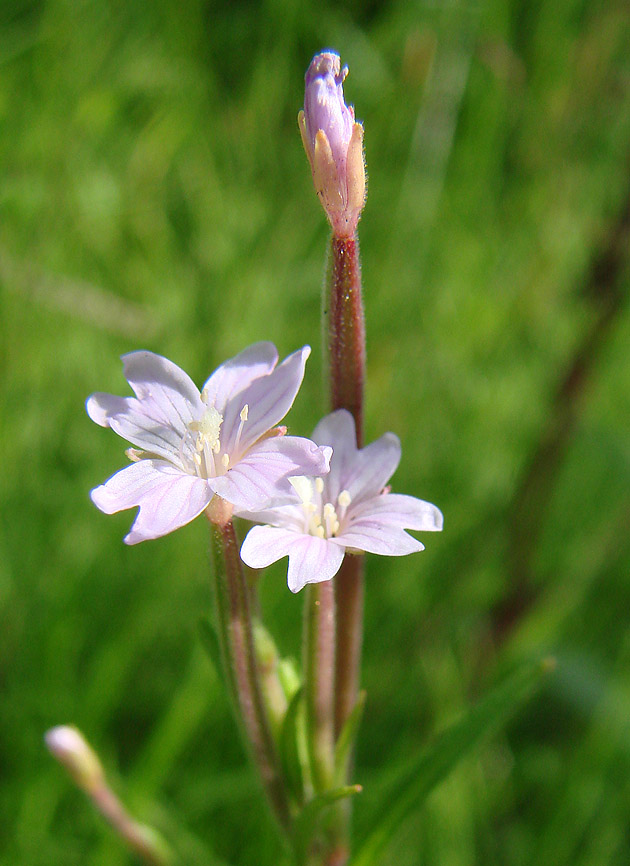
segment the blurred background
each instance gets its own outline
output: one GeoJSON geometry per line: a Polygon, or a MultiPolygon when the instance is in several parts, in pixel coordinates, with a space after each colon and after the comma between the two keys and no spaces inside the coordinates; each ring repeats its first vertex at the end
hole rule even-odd
{"type": "MultiPolygon", "coordinates": [[[[400,833],[383,864],[590,866],[627,863],[630,855],[630,318],[628,311],[630,212],[630,15],[625,0],[469,0],[318,3],[301,0],[4,0],[0,6],[0,444],[0,856],[1,864],[123,866],[133,861],[45,751],[42,733],[53,724],[75,722],[98,749],[118,791],[139,817],[156,822],[193,864],[276,864],[279,851],[216,674],[200,645],[199,620],[211,611],[207,528],[201,519],[168,537],[127,549],[121,541],[134,515],[104,516],[89,502],[88,491],[123,465],[123,441],[88,421],[83,401],[95,389],[126,395],[119,355],[141,347],[165,354],[201,383],[219,363],[257,339],[274,340],[283,356],[307,342],[314,346],[304,386],[289,419],[293,433],[308,434],[326,408],[319,317],[327,226],[316,199],[296,123],[307,63],[323,47],[335,48],[350,67],[345,95],[364,124],[370,197],[360,225],[368,338],[367,441],[393,429],[404,444],[394,489],[436,502],[446,515],[444,533],[424,537],[428,550],[412,558],[368,560],[364,684],[369,692],[355,772],[366,791],[355,803],[357,833],[364,831],[371,793],[518,660],[555,654],[559,669],[550,684],[504,731],[463,762],[400,833]]],[[[268,571],[261,589],[267,620],[286,654],[298,655],[302,598],[288,593],[282,562],[268,571]]]]}

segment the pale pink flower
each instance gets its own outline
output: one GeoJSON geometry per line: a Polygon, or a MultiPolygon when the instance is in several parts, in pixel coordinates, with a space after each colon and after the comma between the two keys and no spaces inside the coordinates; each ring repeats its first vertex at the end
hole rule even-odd
{"type": "Polygon", "coordinates": [[[241,548],[241,557],[250,567],[261,568],[289,555],[288,584],[291,591],[297,592],[307,584],[329,580],[339,571],[345,552],[368,552],[391,556],[400,556],[423,550],[424,546],[404,530],[438,531],[442,529],[442,514],[434,505],[411,496],[390,493],[385,486],[399,464],[401,453],[399,438],[390,432],[362,449],[357,449],[354,419],[348,411],[340,409],[325,417],[316,427],[312,437],[316,444],[333,446],[329,473],[324,476],[301,476],[288,479],[292,486],[284,500],[261,512],[245,515],[256,522],[268,524],[252,527],[241,548]]]}
{"type": "Polygon", "coordinates": [[[319,448],[309,440],[285,435],[287,428],[275,427],[290,409],[303,379],[305,364],[311,349],[307,346],[289,356],[277,367],[278,354],[272,343],[257,343],[222,365],[206,381],[201,393],[185,372],[166,358],[144,350],[123,355],[124,373],[136,397],[119,397],[102,393],[91,395],[86,406],[89,416],[99,425],[110,428],[133,445],[126,453],[133,462],[90,493],[95,505],[107,514],[138,506],[139,512],[125,542],[131,544],[162,536],[196,518],[217,495],[235,509],[262,509],[278,492],[278,482],[290,475],[305,472],[326,473],[331,450],[319,448]]]}

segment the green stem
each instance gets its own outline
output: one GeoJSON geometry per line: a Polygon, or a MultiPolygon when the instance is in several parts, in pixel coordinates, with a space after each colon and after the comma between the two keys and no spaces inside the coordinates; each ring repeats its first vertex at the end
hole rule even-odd
{"type": "Polygon", "coordinates": [[[334,781],[334,674],[335,652],[335,609],[334,590],[331,580],[310,585],[306,589],[303,654],[307,737],[313,784],[317,794],[332,788],[334,781]]]}
{"type": "MultiPolygon", "coordinates": [[[[364,556],[346,554],[340,570],[335,578],[336,601],[338,614],[337,627],[336,701],[335,712],[335,734],[338,738],[345,723],[355,708],[359,695],[359,686],[363,630],[364,574],[364,556]]],[[[349,770],[353,764],[349,760],[349,770]]]]}
{"type": "Polygon", "coordinates": [[[241,725],[244,738],[259,772],[272,809],[282,828],[287,832],[290,827],[290,817],[286,791],[281,774],[279,760],[264,702],[256,656],[248,587],[245,580],[235,532],[231,519],[223,523],[211,523],[218,630],[224,664],[237,718],[241,725]]]}

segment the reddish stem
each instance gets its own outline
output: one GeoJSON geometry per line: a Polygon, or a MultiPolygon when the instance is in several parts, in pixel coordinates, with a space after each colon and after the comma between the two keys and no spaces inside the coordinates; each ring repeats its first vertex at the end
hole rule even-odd
{"type": "Polygon", "coordinates": [[[328,340],[330,367],[331,401],[333,410],[343,408],[351,412],[355,419],[358,447],[362,446],[363,430],[363,393],[365,373],[365,331],[361,284],[361,274],[358,238],[356,234],[351,238],[340,238],[333,236],[331,242],[330,276],[328,300],[328,340]]]}
{"type": "MultiPolygon", "coordinates": [[[[332,237],[329,270],[327,306],[328,324],[328,346],[330,369],[331,402],[333,409],[345,408],[353,414],[356,427],[357,445],[361,447],[363,440],[363,394],[366,362],[365,331],[358,238],[356,234],[351,238],[332,237]]],[[[338,736],[358,697],[363,625],[363,557],[346,555],[340,571],[335,578],[336,605],[337,613],[335,695],[335,732],[338,736]]]]}

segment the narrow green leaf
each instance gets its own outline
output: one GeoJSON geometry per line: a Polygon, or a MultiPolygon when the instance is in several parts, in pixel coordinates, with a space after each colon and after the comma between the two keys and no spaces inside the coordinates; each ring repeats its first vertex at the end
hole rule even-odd
{"type": "Polygon", "coordinates": [[[217,633],[213,625],[207,617],[201,617],[199,623],[199,631],[202,644],[207,652],[211,662],[215,669],[219,678],[224,686],[226,685],[220,646],[217,633]]]}
{"type": "Polygon", "coordinates": [[[545,674],[554,669],[556,661],[549,659],[542,662],[524,665],[508,678],[497,686],[462,718],[451,726],[439,736],[434,744],[415,758],[385,794],[379,812],[371,825],[373,829],[359,847],[349,866],[373,866],[379,862],[385,848],[401,824],[410,813],[420,808],[429,794],[450,772],[463,757],[470,753],[484,736],[499,729],[525,700],[530,696],[545,674]]]}
{"type": "Polygon", "coordinates": [[[298,804],[302,805],[304,800],[304,788],[302,763],[298,745],[299,729],[299,710],[302,702],[303,690],[300,686],[293,696],[288,706],[282,726],[279,743],[281,764],[292,794],[298,804]]]}
{"type": "Polygon", "coordinates": [[[346,721],[342,729],[337,742],[335,750],[335,771],[337,784],[342,785],[346,779],[349,761],[352,750],[363,714],[366,698],[366,691],[361,691],[352,712],[346,721]]]}
{"type": "Polygon", "coordinates": [[[322,812],[329,808],[339,801],[353,796],[362,791],[362,785],[346,785],[323,792],[308,802],[295,822],[294,836],[298,862],[303,862],[304,854],[313,833],[313,828],[318,826],[318,820],[322,812]]]}

